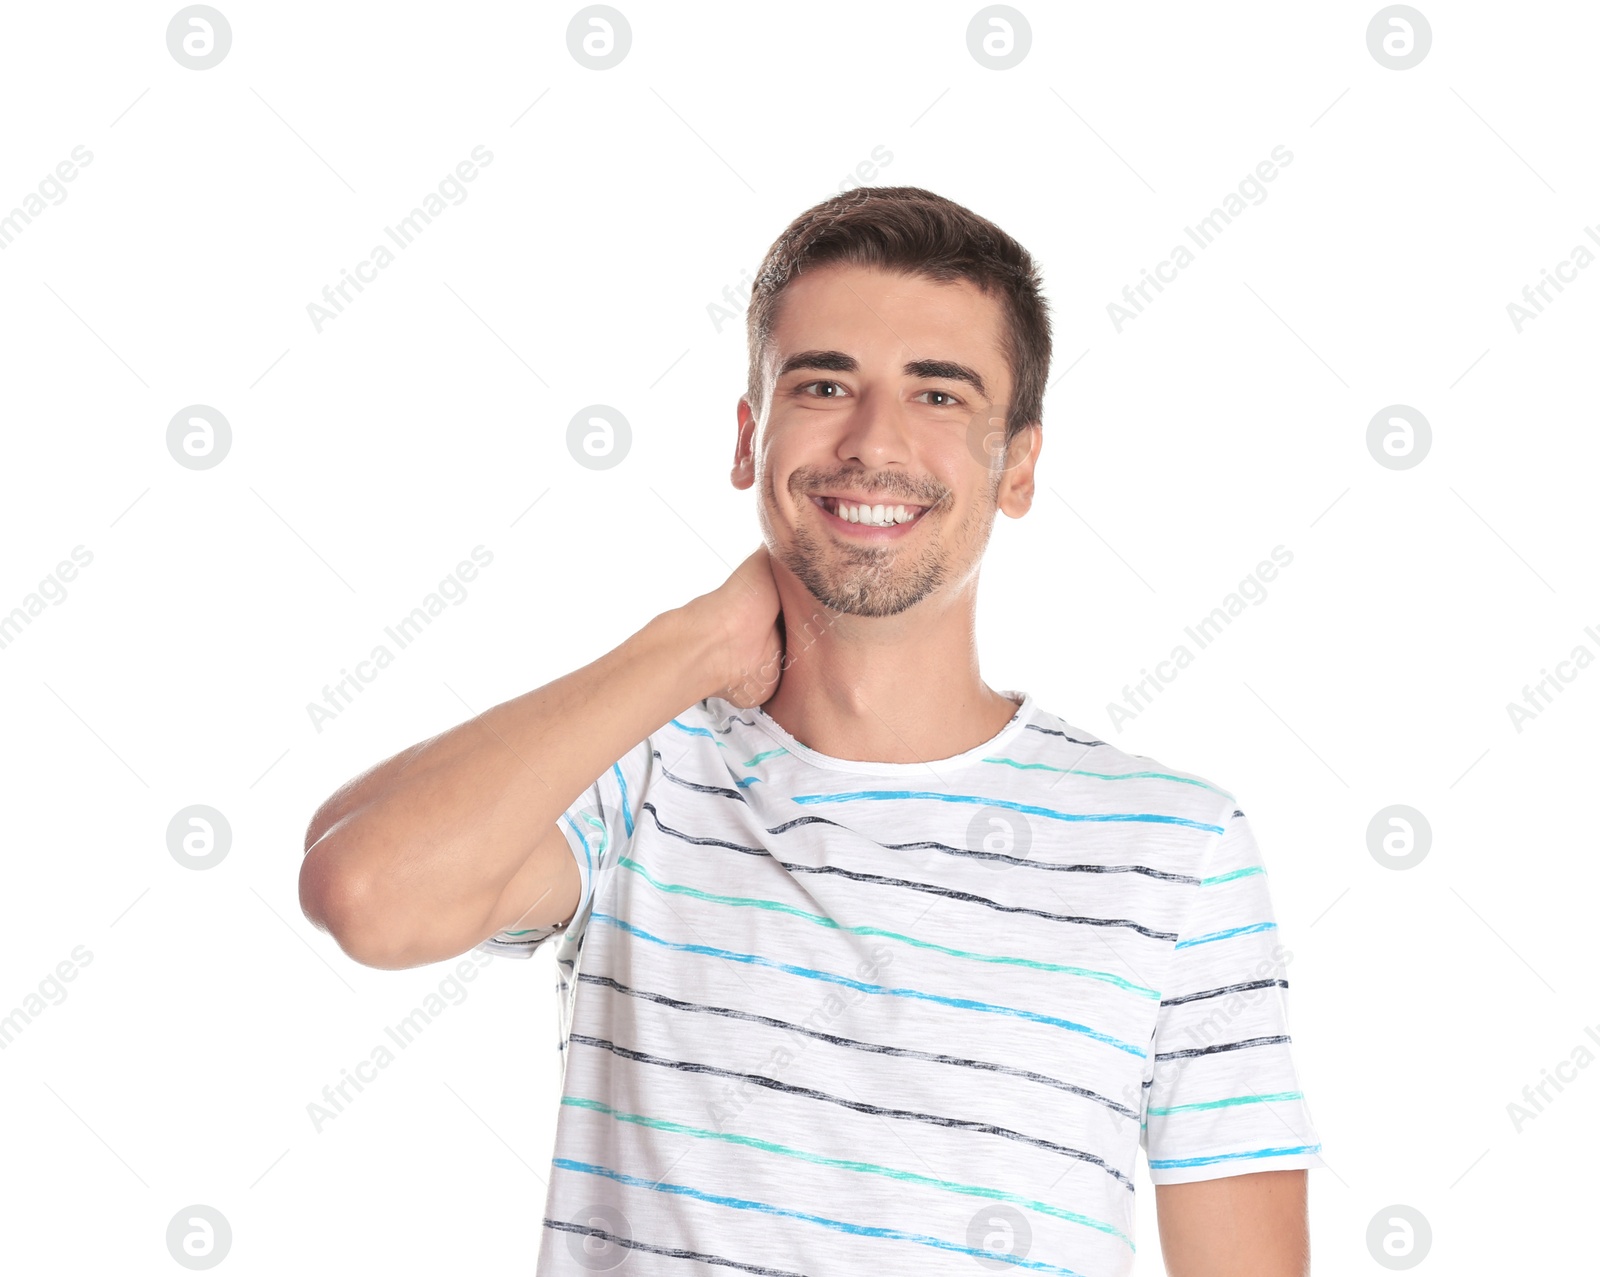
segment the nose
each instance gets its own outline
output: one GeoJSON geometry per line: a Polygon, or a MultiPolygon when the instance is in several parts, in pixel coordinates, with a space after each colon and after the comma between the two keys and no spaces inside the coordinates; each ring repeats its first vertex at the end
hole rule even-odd
{"type": "Polygon", "coordinates": [[[911,461],[912,451],[909,424],[901,406],[892,396],[865,392],[851,412],[844,414],[836,454],[841,462],[856,462],[869,470],[898,465],[903,467],[911,461]]]}

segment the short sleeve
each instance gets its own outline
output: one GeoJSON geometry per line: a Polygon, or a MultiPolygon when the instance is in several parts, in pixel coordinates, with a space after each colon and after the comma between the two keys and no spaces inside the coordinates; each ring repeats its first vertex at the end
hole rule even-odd
{"type": "Polygon", "coordinates": [[[1244,813],[1231,807],[1203,862],[1186,922],[1180,930],[1162,992],[1144,1088],[1141,1142],[1146,1149],[1152,1182],[1161,1185],[1258,1172],[1321,1166],[1320,1144],[1293,1066],[1287,1007],[1287,970],[1292,958],[1276,925],[1264,863],[1244,813]]]}
{"type": "Polygon", "coordinates": [[[597,888],[632,843],[653,761],[652,742],[647,737],[612,765],[566,809],[559,822],[580,874],[580,897],[573,916],[566,924],[497,932],[475,947],[492,954],[526,958],[553,936],[564,936],[563,951],[575,952],[591,914],[597,888]]]}

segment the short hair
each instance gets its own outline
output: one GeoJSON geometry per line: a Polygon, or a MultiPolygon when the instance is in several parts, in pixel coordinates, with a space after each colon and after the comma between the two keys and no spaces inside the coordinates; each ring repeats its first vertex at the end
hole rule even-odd
{"type": "Polygon", "coordinates": [[[942,282],[966,279],[987,296],[998,296],[1003,316],[1001,342],[1013,382],[1006,428],[1006,443],[1028,424],[1042,421],[1042,401],[1051,358],[1051,322],[1038,268],[1027,250],[992,223],[951,200],[919,187],[859,187],[823,201],[799,215],[772,245],[758,271],[746,317],[749,364],[746,397],[758,418],[762,414],[765,392],[763,364],[785,287],[804,269],[834,263],[872,267],[942,282]]]}

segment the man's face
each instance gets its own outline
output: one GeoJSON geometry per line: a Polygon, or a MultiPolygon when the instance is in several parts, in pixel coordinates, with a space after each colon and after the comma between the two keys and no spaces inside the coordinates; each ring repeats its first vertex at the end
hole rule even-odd
{"type": "Polygon", "coordinates": [[[962,586],[975,577],[998,508],[1017,518],[1030,507],[1040,430],[1029,426],[1001,459],[984,449],[999,450],[1012,391],[1011,375],[1001,347],[1002,305],[964,280],[949,284],[836,263],[800,274],[785,290],[766,357],[767,407],[759,424],[742,398],[739,405],[740,431],[732,477],[736,488],[758,487],[763,535],[771,554],[830,610],[868,617],[896,616],[941,590],[962,586]],[[886,526],[875,526],[874,506],[884,506],[886,526]],[[899,504],[911,518],[901,523],[890,512],[899,504]]]}

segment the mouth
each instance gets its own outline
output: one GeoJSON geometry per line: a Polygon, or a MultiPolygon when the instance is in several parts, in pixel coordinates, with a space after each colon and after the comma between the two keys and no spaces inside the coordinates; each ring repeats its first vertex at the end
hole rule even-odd
{"type": "Polygon", "coordinates": [[[875,540],[893,539],[907,534],[931,507],[901,501],[870,501],[831,495],[811,494],[809,500],[826,514],[829,525],[837,529],[875,540]]]}

